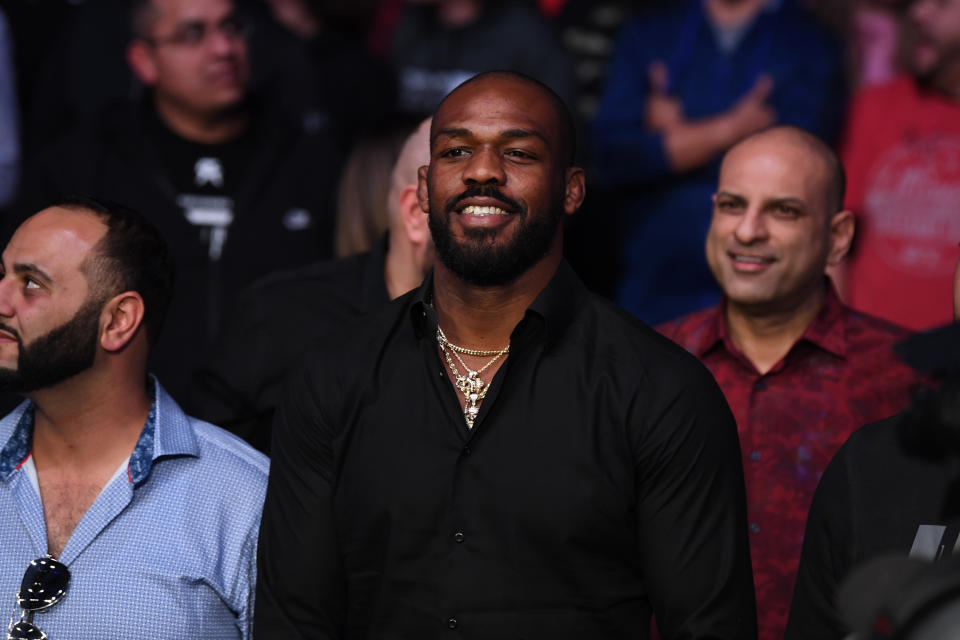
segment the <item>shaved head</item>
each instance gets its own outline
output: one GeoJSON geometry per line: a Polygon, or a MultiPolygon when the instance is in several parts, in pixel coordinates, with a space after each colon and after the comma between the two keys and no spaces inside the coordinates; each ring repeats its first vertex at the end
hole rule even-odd
{"type": "MultiPolygon", "coordinates": [[[[451,91],[441,102],[434,113],[439,113],[445,102],[460,90],[476,83],[496,79],[506,80],[526,85],[535,89],[546,97],[550,102],[559,125],[561,157],[565,158],[567,166],[573,166],[576,154],[576,130],[573,118],[567,105],[559,95],[545,84],[529,76],[515,71],[495,70],[480,73],[463,82],[451,91]]],[[[435,139],[435,131],[431,123],[430,138],[431,149],[435,139]]]]}
{"type": "Polygon", "coordinates": [[[832,214],[842,210],[846,185],[846,177],[841,161],[833,149],[816,136],[800,128],[791,126],[777,126],[752,134],[735,145],[727,152],[724,161],[735,154],[760,142],[782,143],[783,145],[800,146],[819,159],[824,169],[823,200],[827,221],[832,214]]]}

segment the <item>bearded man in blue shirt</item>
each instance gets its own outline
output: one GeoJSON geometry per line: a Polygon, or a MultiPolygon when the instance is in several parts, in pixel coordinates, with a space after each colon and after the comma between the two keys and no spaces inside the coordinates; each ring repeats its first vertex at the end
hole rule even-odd
{"type": "Polygon", "coordinates": [[[173,269],[164,240],[153,226],[136,213],[120,206],[87,199],[70,199],[26,219],[3,251],[0,278],[0,387],[29,398],[0,422],[0,597],[16,599],[7,639],[178,638],[250,638],[255,573],[254,556],[268,465],[266,458],[224,431],[186,416],[146,368],[147,356],[158,335],[172,293],[173,269]]]}

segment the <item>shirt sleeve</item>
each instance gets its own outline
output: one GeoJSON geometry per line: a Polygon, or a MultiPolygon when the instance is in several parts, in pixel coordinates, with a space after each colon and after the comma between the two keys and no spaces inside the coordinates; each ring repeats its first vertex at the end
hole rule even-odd
{"type": "Polygon", "coordinates": [[[845,628],[836,609],[835,600],[838,587],[851,564],[851,520],[852,503],[847,469],[845,444],[838,452],[825,471],[814,495],[808,517],[795,588],[784,638],[788,640],[840,640],[846,636],[845,628]]]}
{"type": "Polygon", "coordinates": [[[240,605],[237,612],[237,624],[239,628],[242,640],[250,640],[253,636],[253,616],[256,576],[256,552],[259,520],[257,520],[251,530],[241,551],[242,561],[240,565],[240,570],[234,590],[240,605]]]}
{"type": "Polygon", "coordinates": [[[636,462],[638,544],[645,580],[648,585],[659,630],[665,640],[677,638],[757,638],[757,628],[754,591],[747,535],[746,500],[738,439],[734,419],[718,387],[704,367],[691,359],[688,366],[674,366],[661,376],[668,382],[656,387],[657,400],[640,403],[651,416],[640,421],[645,425],[635,446],[636,462]]]}
{"type": "Polygon", "coordinates": [[[632,22],[625,25],[617,39],[610,63],[608,76],[591,132],[591,162],[599,182],[608,187],[633,186],[667,176],[670,171],[661,133],[648,131],[644,124],[644,111],[648,94],[647,70],[653,59],[652,53],[647,50],[646,39],[641,22],[632,22]]]}
{"type": "Polygon", "coordinates": [[[257,640],[333,639],[344,637],[346,592],[333,518],[334,470],[333,432],[323,410],[320,390],[330,388],[318,375],[322,368],[310,366],[293,374],[288,382],[288,394],[278,409],[274,424],[271,470],[260,533],[258,557],[258,576],[254,632],[257,640]]]}

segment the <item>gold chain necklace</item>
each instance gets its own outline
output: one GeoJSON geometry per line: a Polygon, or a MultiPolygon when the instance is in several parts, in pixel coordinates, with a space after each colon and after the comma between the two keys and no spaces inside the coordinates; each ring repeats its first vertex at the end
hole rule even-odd
{"type": "Polygon", "coordinates": [[[455,385],[463,394],[465,399],[464,416],[468,429],[472,429],[475,420],[479,412],[479,402],[483,400],[489,387],[478,375],[484,371],[497,361],[501,357],[509,352],[509,344],[501,350],[473,350],[455,345],[448,340],[438,324],[437,335],[437,341],[455,380],[455,385]],[[463,353],[467,355],[483,356],[492,355],[491,359],[478,370],[471,370],[458,353],[463,353]],[[467,375],[461,375],[452,357],[457,358],[467,375]]]}

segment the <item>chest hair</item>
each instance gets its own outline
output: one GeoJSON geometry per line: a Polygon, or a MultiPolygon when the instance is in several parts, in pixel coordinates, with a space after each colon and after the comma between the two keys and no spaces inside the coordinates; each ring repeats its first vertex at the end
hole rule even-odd
{"type": "Polygon", "coordinates": [[[48,553],[59,557],[76,526],[95,501],[109,477],[92,477],[76,474],[51,471],[38,476],[47,531],[48,545],[48,553]]]}

